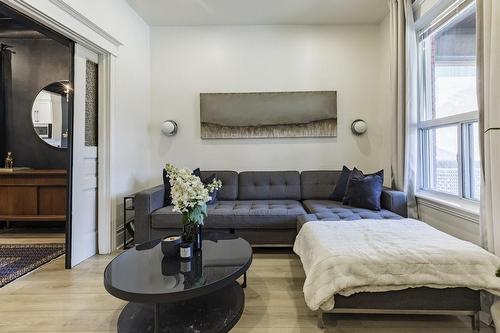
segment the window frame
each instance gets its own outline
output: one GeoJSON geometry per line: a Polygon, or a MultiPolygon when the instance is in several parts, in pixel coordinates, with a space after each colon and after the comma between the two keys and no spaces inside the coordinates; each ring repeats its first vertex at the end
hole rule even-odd
{"type": "Polygon", "coordinates": [[[417,64],[418,86],[418,115],[417,119],[418,151],[418,168],[417,177],[418,191],[445,198],[454,199],[461,199],[476,203],[481,199],[472,198],[473,174],[473,157],[472,153],[473,135],[472,126],[479,121],[479,113],[477,109],[469,112],[433,119],[422,120],[427,112],[432,109],[432,89],[432,80],[427,78],[432,75],[431,69],[426,66],[429,54],[425,52],[426,38],[438,32],[450,22],[476,5],[474,0],[459,1],[441,15],[429,25],[420,30],[417,34],[418,48],[417,64]],[[429,138],[426,134],[429,130],[456,125],[457,131],[457,153],[458,175],[458,191],[457,195],[430,188],[429,177],[430,173],[429,152],[423,150],[428,146],[429,138]]]}

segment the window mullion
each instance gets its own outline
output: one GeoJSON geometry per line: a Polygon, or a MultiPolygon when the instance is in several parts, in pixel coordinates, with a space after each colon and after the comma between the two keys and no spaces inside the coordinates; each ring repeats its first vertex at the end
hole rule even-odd
{"type": "Polygon", "coordinates": [[[459,192],[459,196],[463,198],[464,196],[464,186],[465,188],[464,179],[464,156],[465,158],[464,151],[464,135],[463,137],[464,124],[462,123],[458,123],[457,126],[458,152],[457,150],[458,157],[457,155],[458,162],[459,192]]]}
{"type": "Polygon", "coordinates": [[[464,113],[441,118],[425,120],[419,122],[418,126],[423,129],[428,128],[435,128],[441,126],[445,126],[468,122],[477,121],[479,115],[477,111],[472,111],[470,112],[464,113]]]}

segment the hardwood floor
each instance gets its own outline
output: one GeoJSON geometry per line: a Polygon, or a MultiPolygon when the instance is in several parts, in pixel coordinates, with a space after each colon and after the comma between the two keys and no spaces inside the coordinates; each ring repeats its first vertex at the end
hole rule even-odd
{"type": "MultiPolygon", "coordinates": [[[[28,275],[0,289],[0,332],[116,332],[116,322],[120,312],[125,303],[107,294],[102,284],[104,268],[114,255],[92,257],[72,270],[64,270],[64,258],[59,258],[28,275]]],[[[273,333],[291,332],[296,333],[323,332],[316,327],[316,317],[305,305],[301,291],[304,277],[300,261],[295,255],[281,250],[270,250],[264,253],[260,251],[255,254],[253,263],[248,273],[248,287],[246,291],[246,304],[243,316],[232,332],[273,333]]],[[[336,316],[326,315],[327,332],[352,333],[454,333],[471,332],[469,319],[443,316],[360,316],[348,315],[336,316]]],[[[485,327],[480,331],[484,333],[493,333],[493,329],[485,327]]]]}
{"type": "Polygon", "coordinates": [[[15,228],[9,229],[0,230],[0,244],[35,244],[58,243],[65,243],[65,233],[61,231],[52,229],[26,229],[15,228]]]}

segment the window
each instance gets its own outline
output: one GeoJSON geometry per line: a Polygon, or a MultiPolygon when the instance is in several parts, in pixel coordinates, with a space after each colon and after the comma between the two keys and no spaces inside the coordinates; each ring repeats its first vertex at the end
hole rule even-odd
{"type": "Polygon", "coordinates": [[[428,27],[419,32],[419,115],[420,189],[437,192],[473,200],[479,200],[480,172],[478,118],[478,111],[476,89],[476,44],[475,3],[471,1],[463,1],[455,7],[442,15],[428,27]]]}

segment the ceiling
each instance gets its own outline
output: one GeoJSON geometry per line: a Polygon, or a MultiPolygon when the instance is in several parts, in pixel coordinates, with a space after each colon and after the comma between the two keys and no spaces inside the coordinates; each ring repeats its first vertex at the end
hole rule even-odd
{"type": "Polygon", "coordinates": [[[147,23],[153,26],[186,25],[282,25],[305,24],[367,24],[380,22],[388,12],[387,0],[127,0],[130,5],[142,16],[147,23]]]}

